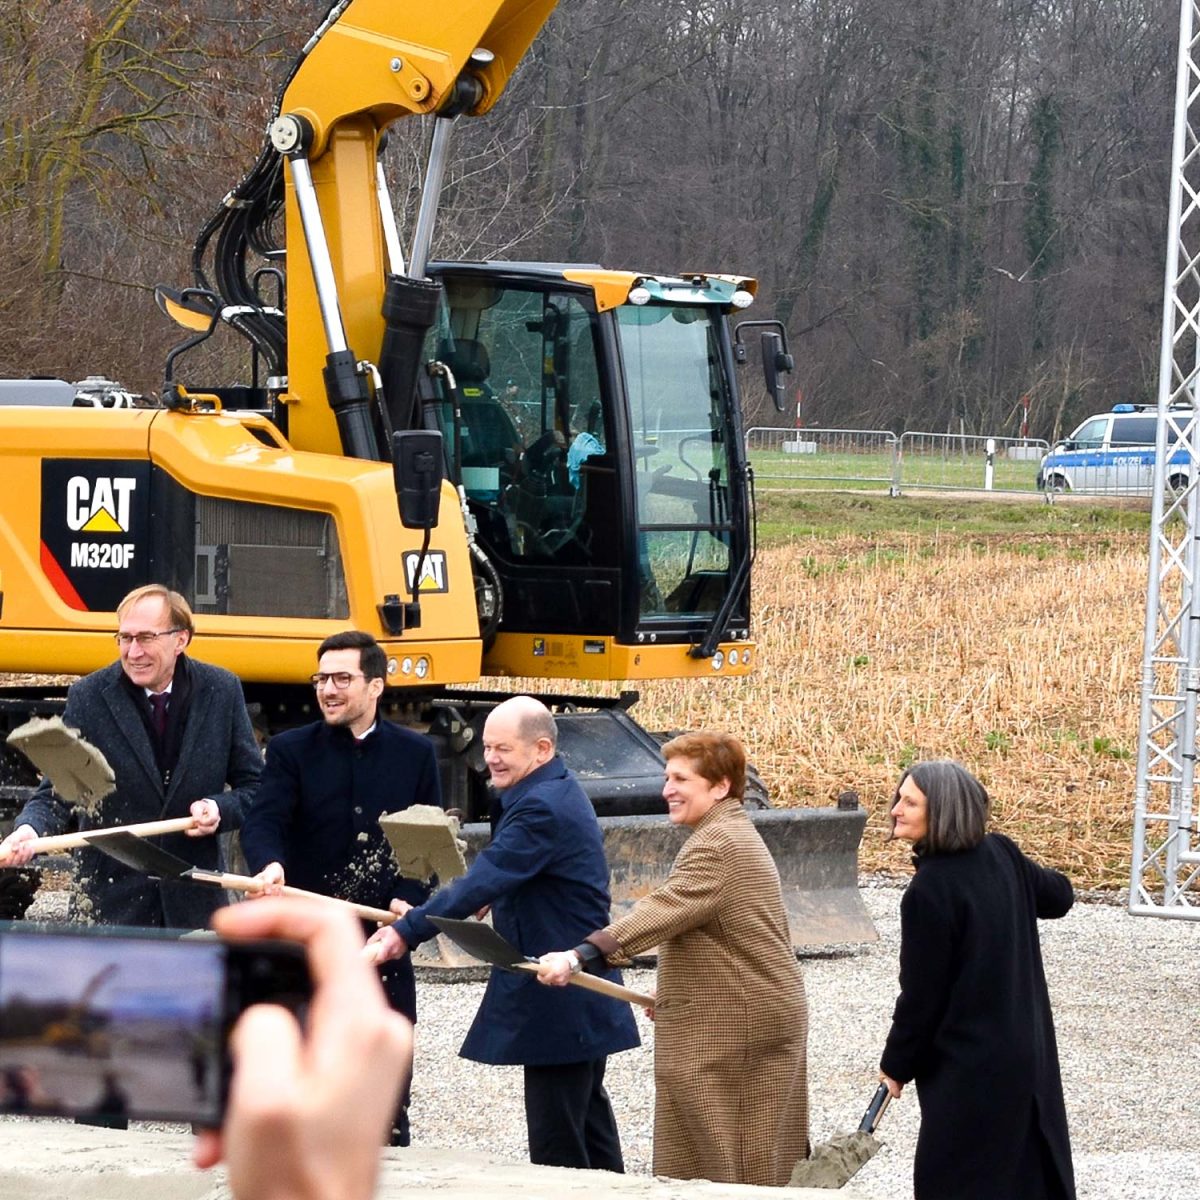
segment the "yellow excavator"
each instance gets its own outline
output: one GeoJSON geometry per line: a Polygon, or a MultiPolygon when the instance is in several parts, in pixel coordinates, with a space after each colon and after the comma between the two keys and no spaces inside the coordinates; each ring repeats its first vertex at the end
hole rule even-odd
{"type": "MultiPolygon", "coordinates": [[[[282,86],[259,161],[227,195],[194,244],[192,286],[156,289],[159,306],[189,333],[168,357],[161,399],[146,406],[97,379],[78,389],[45,381],[0,382],[0,673],[80,674],[112,661],[113,606],[132,586],[158,580],[185,593],[197,614],[196,655],[237,672],[265,734],[316,716],[308,680],[321,639],[350,626],[375,633],[388,655],[388,715],[427,731],[438,749],[447,803],[477,821],[488,811],[478,732],[500,693],[479,690],[481,677],[563,680],[718,679],[754,668],[749,584],[754,553],[753,478],[745,456],[737,365],[761,357],[765,387],[781,409],[790,359],[780,323],[730,320],[755,299],[754,279],[695,271],[661,274],[568,264],[436,261],[431,255],[437,207],[456,123],[486,115],[552,10],[556,0],[463,0],[454,7],[346,0],[331,7],[282,86]],[[407,247],[398,230],[382,164],[390,125],[417,115],[431,126],[420,206],[407,247]],[[247,382],[231,388],[184,384],[179,367],[197,345],[231,330],[249,342],[247,382]]],[[[633,899],[666,870],[675,846],[662,818],[660,743],[629,716],[634,692],[610,699],[544,694],[558,715],[561,749],[606,821],[617,895],[633,899]]],[[[862,810],[850,808],[760,813],[796,907],[797,941],[848,941],[874,935],[853,886],[862,810]]],[[[10,724],[61,705],[61,693],[29,686],[0,692],[0,719],[10,724]]],[[[0,780],[14,801],[29,780],[0,780]]]]}

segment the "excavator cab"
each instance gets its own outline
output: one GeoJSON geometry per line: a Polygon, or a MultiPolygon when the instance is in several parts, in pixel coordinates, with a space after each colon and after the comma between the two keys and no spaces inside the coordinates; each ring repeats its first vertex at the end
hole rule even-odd
{"type": "Polygon", "coordinates": [[[625,646],[693,646],[737,638],[748,626],[748,565],[752,541],[751,506],[726,316],[736,284],[702,277],[660,280],[587,268],[491,263],[434,263],[429,271],[445,288],[445,308],[429,337],[429,356],[449,366],[434,413],[447,445],[447,475],[461,485],[482,548],[499,577],[504,606],[490,666],[501,673],[529,672],[526,642],[505,635],[540,635],[544,659],[546,635],[582,635],[599,648],[604,638],[625,646]]]}

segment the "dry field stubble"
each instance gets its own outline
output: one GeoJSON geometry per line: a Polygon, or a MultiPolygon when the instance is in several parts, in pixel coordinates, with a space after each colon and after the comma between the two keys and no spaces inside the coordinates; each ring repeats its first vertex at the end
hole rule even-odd
{"type": "Polygon", "coordinates": [[[1093,538],[889,538],[885,543],[853,537],[805,540],[761,551],[755,570],[755,631],[760,647],[754,676],[691,689],[672,682],[646,685],[635,715],[650,728],[725,727],[741,733],[778,806],[826,804],[845,788],[857,790],[870,815],[859,860],[864,870],[885,871],[906,868],[907,853],[885,842],[888,801],[900,769],[920,757],[957,757],[982,778],[993,797],[995,827],[1011,834],[1035,857],[1068,870],[1079,887],[1119,887],[1127,884],[1146,572],[1145,535],[1123,534],[1093,538]]]}

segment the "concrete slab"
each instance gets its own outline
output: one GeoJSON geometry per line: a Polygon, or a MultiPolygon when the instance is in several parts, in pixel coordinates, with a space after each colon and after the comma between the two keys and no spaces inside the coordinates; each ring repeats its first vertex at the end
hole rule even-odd
{"type": "MultiPolygon", "coordinates": [[[[0,1197],[18,1197],[22,1200],[231,1200],[222,1169],[201,1173],[190,1164],[192,1138],[184,1133],[139,1128],[123,1131],[86,1127],[59,1120],[0,1118],[0,1197]]],[[[477,1200],[481,1197],[521,1200],[741,1200],[820,1200],[835,1194],[842,1200],[863,1200],[850,1190],[773,1189],[540,1167],[500,1160],[484,1154],[423,1147],[386,1151],[376,1200],[409,1200],[421,1190],[434,1190],[440,1200],[477,1200]]]]}

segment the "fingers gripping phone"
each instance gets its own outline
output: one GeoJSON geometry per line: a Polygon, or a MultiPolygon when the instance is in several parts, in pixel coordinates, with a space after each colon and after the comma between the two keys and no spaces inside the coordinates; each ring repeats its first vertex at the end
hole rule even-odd
{"type": "Polygon", "coordinates": [[[167,931],[95,928],[74,931],[0,922],[0,1112],[47,1116],[117,1117],[188,1122],[211,1127],[220,1126],[229,1080],[228,1033],[247,1006],[262,1002],[282,1004],[302,1019],[313,988],[304,949],[288,942],[226,942],[213,937],[181,937],[167,931]]]}

